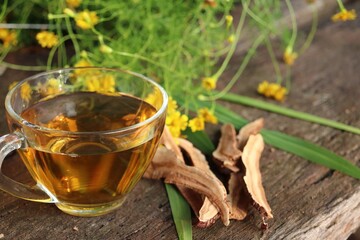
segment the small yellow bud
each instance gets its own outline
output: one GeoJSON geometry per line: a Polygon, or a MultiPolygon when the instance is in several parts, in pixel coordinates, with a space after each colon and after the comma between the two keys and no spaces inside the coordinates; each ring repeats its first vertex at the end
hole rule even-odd
{"type": "Polygon", "coordinates": [[[113,49],[110,47],[104,44],[103,43],[100,47],[100,51],[103,53],[105,53],[109,54],[113,52],[113,49]]]}
{"type": "Polygon", "coordinates": [[[64,14],[65,14],[71,17],[75,17],[76,15],[76,13],[72,10],[70,8],[66,8],[63,10],[64,14]]]}

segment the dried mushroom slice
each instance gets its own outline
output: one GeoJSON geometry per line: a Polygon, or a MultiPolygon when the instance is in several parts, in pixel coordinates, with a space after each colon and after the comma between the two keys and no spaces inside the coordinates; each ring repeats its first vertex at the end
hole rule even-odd
{"type": "MultiPolygon", "coordinates": [[[[222,193],[226,195],[226,190],[222,183],[213,173],[210,169],[209,165],[205,157],[198,149],[193,146],[193,144],[185,139],[179,139],[179,145],[181,149],[185,152],[191,162],[191,165],[203,171],[211,176],[223,191],[222,193]]],[[[202,227],[207,227],[213,224],[218,217],[218,211],[216,207],[212,204],[206,196],[202,196],[200,204],[196,204],[200,208],[192,208],[199,221],[195,226],[202,227]]]]}
{"type": "Polygon", "coordinates": [[[228,183],[228,187],[229,193],[228,198],[230,202],[230,219],[241,220],[242,220],[247,216],[248,210],[249,207],[252,201],[250,196],[246,188],[246,185],[243,178],[243,173],[239,172],[235,173],[231,173],[230,178],[228,183]]]}
{"type": "Polygon", "coordinates": [[[226,124],[222,126],[221,131],[221,136],[219,142],[219,143],[216,149],[213,153],[213,157],[216,164],[222,168],[221,170],[227,169],[231,171],[232,172],[237,172],[240,170],[237,166],[237,162],[240,158],[242,154],[242,152],[237,148],[236,135],[235,129],[233,125],[229,124],[226,124]]]}
{"type": "Polygon", "coordinates": [[[187,166],[179,160],[174,152],[163,147],[159,147],[151,163],[144,176],[145,177],[155,179],[160,179],[164,178],[165,183],[177,184],[175,185],[191,189],[198,193],[206,196],[209,200],[218,210],[223,223],[227,226],[229,223],[229,208],[226,199],[226,191],[224,195],[224,190],[210,175],[195,167],[191,166],[187,166]]]}
{"type": "Polygon", "coordinates": [[[242,157],[242,161],[245,167],[245,171],[244,180],[248,191],[250,195],[254,202],[255,207],[259,210],[262,215],[263,219],[273,218],[272,212],[270,207],[267,201],[264,189],[262,183],[262,181],[259,164],[261,155],[264,148],[264,142],[262,137],[259,133],[255,135],[250,135],[250,136],[244,148],[242,157]]]}
{"type": "Polygon", "coordinates": [[[247,124],[241,128],[237,136],[236,135],[237,144],[237,148],[241,150],[243,149],[247,142],[250,135],[254,135],[259,133],[264,126],[264,119],[262,118],[260,118],[256,120],[247,124]]]}

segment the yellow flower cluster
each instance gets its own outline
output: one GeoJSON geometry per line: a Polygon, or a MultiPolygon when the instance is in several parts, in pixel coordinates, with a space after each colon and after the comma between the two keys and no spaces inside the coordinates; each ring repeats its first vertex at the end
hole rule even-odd
{"type": "Polygon", "coordinates": [[[90,75],[86,75],[84,81],[84,86],[87,91],[101,92],[106,93],[111,93],[115,92],[115,77],[109,74],[92,74],[90,75]]]}
{"type": "MultiPolygon", "coordinates": [[[[217,123],[217,119],[209,109],[205,108],[199,109],[198,115],[190,120],[187,115],[181,113],[178,109],[178,105],[176,101],[169,96],[168,106],[167,110],[166,125],[174,138],[181,137],[181,133],[188,127],[190,128],[192,132],[200,131],[205,128],[205,122],[216,124],[217,123]]],[[[145,101],[155,106],[158,101],[160,92],[154,91],[145,98],[145,101]]]]}
{"type": "Polygon", "coordinates": [[[212,77],[205,77],[203,78],[202,79],[202,86],[204,89],[209,91],[215,89],[216,87],[216,85],[217,79],[216,79],[212,77]]]}
{"type": "Polygon", "coordinates": [[[269,98],[273,98],[278,101],[282,101],[284,100],[287,93],[287,89],[276,83],[269,83],[268,81],[264,81],[259,84],[257,89],[258,93],[263,95],[269,98]]]}
{"type": "Polygon", "coordinates": [[[83,10],[85,11],[80,12],[75,15],[75,19],[76,25],[80,28],[85,30],[93,28],[99,21],[99,19],[96,13],[97,12],[87,10],[83,10]]]}
{"type": "Polygon", "coordinates": [[[26,83],[22,85],[20,89],[20,95],[22,99],[28,102],[31,100],[31,96],[32,90],[31,85],[30,87],[29,83],[26,83]]]}
{"type": "Polygon", "coordinates": [[[357,16],[355,11],[354,9],[350,10],[342,9],[341,11],[332,16],[332,21],[337,22],[342,21],[355,20],[357,16]]]}
{"type": "Polygon", "coordinates": [[[44,48],[51,48],[57,44],[58,44],[58,37],[52,32],[46,31],[42,31],[38,33],[37,32],[36,38],[39,44],[44,48]]]}
{"type": "Polygon", "coordinates": [[[4,47],[9,47],[11,45],[16,45],[17,43],[17,35],[15,31],[14,30],[4,29],[0,29],[0,40],[1,40],[4,47]]]}
{"type": "Polygon", "coordinates": [[[287,48],[284,53],[283,55],[283,59],[284,63],[291,66],[292,65],[293,65],[298,56],[299,55],[295,52],[294,52],[289,48],[287,48]]]}

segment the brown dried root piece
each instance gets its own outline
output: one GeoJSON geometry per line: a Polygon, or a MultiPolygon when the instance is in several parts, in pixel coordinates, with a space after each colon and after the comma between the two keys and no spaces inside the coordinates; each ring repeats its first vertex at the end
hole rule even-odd
{"type": "Polygon", "coordinates": [[[255,135],[250,135],[247,143],[244,148],[242,158],[243,163],[246,169],[244,179],[248,191],[250,195],[254,202],[254,206],[259,210],[263,218],[263,221],[273,217],[271,210],[266,198],[265,192],[263,187],[259,164],[262,152],[264,148],[264,142],[262,137],[259,133],[255,135]]]}
{"type": "Polygon", "coordinates": [[[230,202],[231,206],[230,211],[230,219],[241,220],[242,220],[247,216],[249,205],[250,205],[252,201],[248,192],[246,188],[246,185],[243,178],[243,173],[239,172],[235,173],[231,173],[230,178],[228,183],[228,187],[229,193],[228,198],[230,202]]]}
{"type": "MultiPolygon", "coordinates": [[[[210,170],[210,169],[204,155],[189,142],[183,139],[174,139],[171,134],[167,127],[165,127],[161,140],[161,144],[162,144],[168,149],[174,152],[180,161],[185,164],[184,157],[180,148],[175,141],[178,141],[178,143],[183,149],[186,152],[190,165],[203,170],[207,173],[216,181],[217,181],[224,194],[226,195],[226,190],[224,186],[216,177],[210,170]]],[[[192,209],[198,219],[196,226],[201,227],[207,227],[213,224],[219,217],[219,212],[217,208],[211,202],[207,197],[197,192],[192,189],[185,187],[181,185],[175,184],[180,192],[186,200],[192,209]]]]}
{"type": "Polygon", "coordinates": [[[232,172],[237,172],[240,170],[239,169],[236,165],[237,161],[240,159],[242,152],[237,148],[236,135],[235,129],[233,125],[229,124],[226,124],[222,126],[221,131],[221,136],[219,142],[219,143],[216,149],[213,153],[213,157],[215,162],[219,167],[220,165],[221,170],[227,169],[231,171],[232,172]]]}
{"type": "Polygon", "coordinates": [[[229,208],[226,201],[226,189],[216,181],[213,177],[201,170],[195,167],[186,165],[178,159],[174,152],[163,147],[159,147],[150,165],[145,173],[144,177],[154,179],[162,179],[163,177],[166,183],[176,184],[176,186],[180,186],[191,189],[200,194],[205,195],[218,210],[223,223],[227,226],[229,223],[229,208]]]}
{"type": "Polygon", "coordinates": [[[250,135],[254,135],[259,133],[264,126],[264,119],[262,118],[260,118],[256,120],[247,124],[241,128],[237,136],[236,135],[237,144],[237,148],[241,150],[243,150],[243,149],[247,142],[250,135]]]}
{"type": "MultiPolygon", "coordinates": [[[[191,165],[197,168],[210,175],[224,191],[223,194],[227,195],[225,188],[218,178],[212,172],[205,157],[198,149],[194,147],[192,143],[184,139],[179,139],[179,146],[183,151],[185,156],[191,163],[191,165]]],[[[199,202],[192,208],[198,220],[196,224],[197,227],[201,227],[203,228],[208,227],[214,223],[218,219],[219,215],[219,211],[211,202],[206,196],[201,196],[200,202],[199,202]]]]}
{"type": "MultiPolygon", "coordinates": [[[[249,207],[252,205],[258,210],[262,216],[263,222],[263,226],[267,226],[265,220],[269,218],[273,218],[270,207],[266,199],[265,192],[262,183],[259,165],[262,152],[264,148],[264,142],[261,135],[259,133],[264,124],[264,119],[259,119],[246,125],[240,130],[236,138],[238,150],[242,150],[241,158],[241,162],[235,162],[236,166],[240,170],[236,172],[231,172],[228,184],[228,199],[230,203],[230,219],[242,220],[246,217],[249,207]]],[[[233,129],[226,126],[226,129],[233,129]]],[[[222,130],[222,134],[226,132],[222,130]]]]}

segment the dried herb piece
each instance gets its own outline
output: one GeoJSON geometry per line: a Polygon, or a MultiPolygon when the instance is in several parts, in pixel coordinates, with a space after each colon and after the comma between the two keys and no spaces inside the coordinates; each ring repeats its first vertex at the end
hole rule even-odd
{"type": "Polygon", "coordinates": [[[215,162],[220,168],[220,170],[224,171],[226,169],[230,170],[230,172],[239,172],[239,168],[235,165],[240,158],[242,153],[237,147],[236,136],[235,127],[231,124],[226,124],[221,127],[221,136],[218,145],[216,149],[212,154],[215,162]]]}
{"type": "Polygon", "coordinates": [[[244,148],[242,157],[242,161],[245,167],[245,171],[244,180],[246,184],[247,189],[250,195],[254,202],[254,206],[259,210],[263,218],[264,219],[273,218],[271,210],[266,198],[265,192],[263,187],[259,164],[262,152],[264,148],[264,142],[262,137],[259,133],[255,135],[250,135],[248,140],[244,148]]]}
{"type": "Polygon", "coordinates": [[[243,149],[247,142],[250,135],[254,135],[260,133],[261,130],[264,126],[264,119],[262,118],[260,118],[256,120],[247,124],[240,129],[238,135],[236,136],[237,144],[237,148],[241,150],[243,150],[243,149]]]}
{"type": "MultiPolygon", "coordinates": [[[[188,166],[178,158],[176,153],[172,150],[170,150],[165,147],[159,147],[150,165],[145,173],[144,177],[155,179],[160,179],[164,178],[164,182],[173,184],[184,189],[190,189],[199,194],[206,196],[219,212],[222,220],[225,225],[229,225],[229,209],[226,198],[226,191],[223,185],[219,185],[219,180],[215,178],[211,175],[193,166],[188,166]]],[[[174,147],[170,142],[166,145],[174,147]]],[[[190,198],[190,202],[194,199],[190,198]]]]}
{"type": "MultiPolygon", "coordinates": [[[[179,139],[179,145],[181,149],[185,152],[185,159],[186,155],[191,164],[193,166],[203,171],[211,176],[214,180],[218,182],[219,186],[223,189],[223,192],[226,196],[226,190],[222,183],[213,173],[210,169],[209,165],[205,157],[198,149],[193,146],[193,144],[185,139],[179,139]]],[[[214,223],[219,216],[219,212],[217,209],[206,196],[201,196],[201,199],[198,198],[198,202],[200,200],[193,209],[193,210],[199,221],[196,225],[198,227],[208,227],[214,223]]]]}
{"type": "Polygon", "coordinates": [[[243,173],[239,172],[235,173],[230,173],[230,178],[228,183],[228,187],[229,193],[228,198],[230,202],[230,219],[241,220],[242,220],[247,216],[249,205],[250,205],[252,201],[248,192],[246,188],[246,185],[243,178],[243,173]]]}

